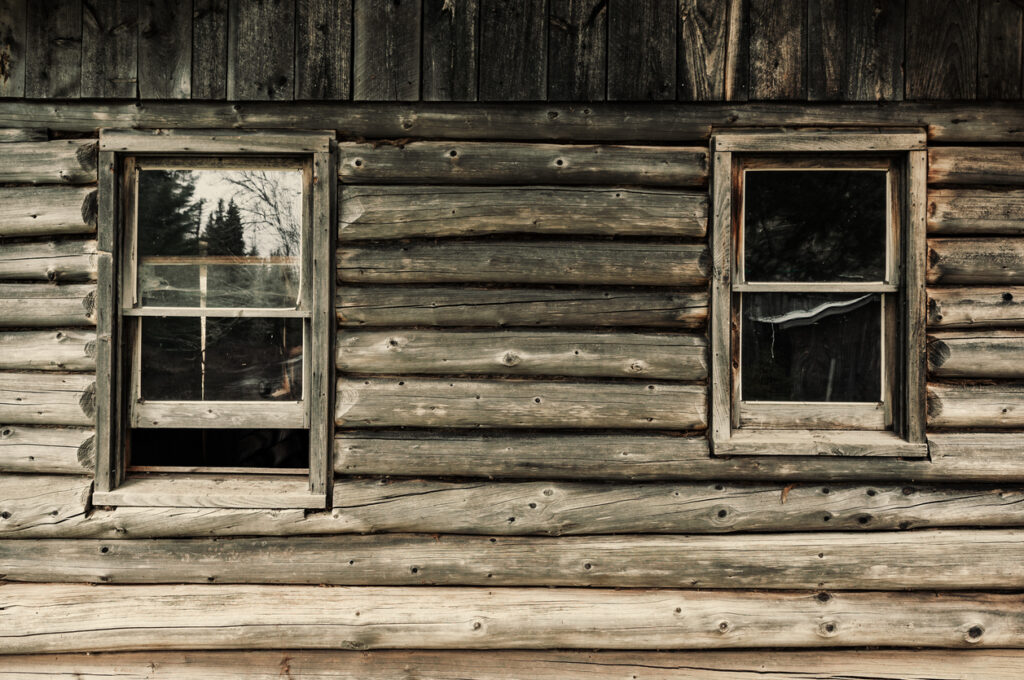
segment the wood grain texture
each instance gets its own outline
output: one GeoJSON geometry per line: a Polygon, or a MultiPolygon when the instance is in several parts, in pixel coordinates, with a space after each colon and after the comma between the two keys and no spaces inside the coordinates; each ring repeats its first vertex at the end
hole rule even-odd
{"type": "Polygon", "coordinates": [[[978,2],[974,0],[907,0],[906,63],[906,98],[911,99],[974,99],[977,93],[978,65],[978,2]]]}
{"type": "Polygon", "coordinates": [[[1024,428],[1024,386],[1016,384],[969,385],[929,383],[927,390],[927,411],[929,428],[1024,428]]]}
{"type": "Polygon", "coordinates": [[[92,426],[95,414],[95,374],[61,374],[0,372],[0,422],[15,424],[27,424],[92,426]]]}
{"type": "Polygon", "coordinates": [[[353,98],[357,100],[380,101],[414,101],[419,99],[420,89],[421,0],[392,0],[385,2],[370,0],[353,0],[353,98]]]}
{"type": "Polygon", "coordinates": [[[95,332],[73,329],[59,330],[0,332],[0,370],[95,371],[95,332]]]}
{"type": "Polygon", "coordinates": [[[391,427],[395,426],[473,428],[477,427],[701,429],[706,425],[706,388],[700,385],[667,383],[579,383],[533,380],[524,381],[417,378],[343,378],[338,381],[335,421],[338,426],[357,427],[391,427]]]}
{"type": "Polygon", "coordinates": [[[0,327],[8,328],[29,327],[54,327],[58,328],[91,326],[95,324],[95,285],[81,284],[61,285],[57,286],[33,284],[5,284],[0,287],[0,327]]]}
{"type": "Polygon", "coordinates": [[[292,100],[295,93],[295,4],[294,0],[229,0],[227,55],[227,98],[243,100],[292,100]]]}
{"type": "Polygon", "coordinates": [[[139,42],[138,19],[139,4],[137,0],[82,0],[82,55],[81,96],[89,98],[136,98],[138,91],[137,86],[138,48],[139,42]]]}
{"type": "Polygon", "coordinates": [[[605,99],[607,77],[608,31],[607,25],[608,5],[605,0],[550,0],[548,4],[548,54],[547,99],[555,101],[592,101],[605,99]]]}
{"type": "Polygon", "coordinates": [[[212,100],[227,98],[228,21],[228,0],[193,0],[192,37],[191,95],[193,99],[212,100]]]}
{"type": "Polygon", "coordinates": [[[9,280],[65,282],[95,280],[97,271],[96,241],[63,240],[61,241],[27,242],[5,245],[0,252],[0,281],[9,280]]]}
{"type": "Polygon", "coordinates": [[[709,274],[708,249],[702,244],[676,244],[618,241],[614,242],[546,241],[486,241],[438,241],[342,247],[338,254],[338,280],[348,283],[496,283],[599,285],[624,285],[694,287],[705,285],[709,274]]]}
{"type": "Polygon", "coordinates": [[[11,425],[0,425],[0,471],[12,473],[92,475],[94,466],[93,430],[81,428],[64,428],[11,425]]]}
{"type": "Polygon", "coordinates": [[[352,38],[353,27],[352,0],[297,0],[296,8],[295,100],[348,100],[351,95],[352,38]]]}
{"type": "Polygon", "coordinates": [[[807,28],[805,3],[797,0],[749,0],[748,4],[750,32],[749,51],[750,98],[760,100],[795,100],[804,99],[807,93],[806,66],[806,42],[807,28]]]}
{"type": "Polygon", "coordinates": [[[782,534],[735,536],[639,536],[542,538],[516,537],[393,535],[147,540],[0,540],[0,571],[9,582],[124,584],[186,583],[387,586],[543,586],[641,588],[715,588],[887,590],[1016,590],[1024,586],[1024,576],[1016,567],[1024,557],[1024,532],[1017,530],[927,530],[914,532],[782,534]],[[971,561],[961,557],[964,549],[971,550],[971,561]]]}
{"type": "Polygon", "coordinates": [[[625,187],[519,187],[395,186],[343,186],[340,193],[339,238],[345,240],[487,235],[492,234],[572,234],[638,236],[703,237],[706,233],[708,205],[707,193],[664,189],[625,187]]]}
{"type": "Polygon", "coordinates": [[[1020,185],[1024,180],[1024,148],[1016,147],[936,147],[929,150],[929,165],[928,178],[929,184],[1001,185],[1020,185]]]}
{"type": "Polygon", "coordinates": [[[47,131],[43,129],[23,128],[0,128],[0,143],[24,142],[37,141],[45,141],[49,138],[47,131]]]}
{"type": "Polygon", "coordinates": [[[9,98],[24,97],[25,91],[27,56],[27,0],[0,0],[0,62],[4,65],[0,73],[0,98],[9,98]]]}
{"type": "Polygon", "coordinates": [[[94,187],[39,186],[35,187],[0,187],[0,238],[40,236],[53,236],[69,234],[90,234],[96,231],[96,191],[94,187]]]}
{"type": "Polygon", "coordinates": [[[707,318],[707,294],[702,292],[654,292],[631,289],[588,289],[558,290],[539,288],[490,289],[459,286],[377,287],[339,287],[337,314],[341,325],[347,327],[416,326],[535,327],[615,327],[619,326],[691,328],[702,328],[707,318]]]}
{"type": "Polygon", "coordinates": [[[480,5],[479,0],[463,0],[453,3],[442,0],[422,0],[423,7],[422,26],[423,40],[421,96],[424,101],[476,101],[478,89],[478,77],[480,5]]]}
{"type": "Polygon", "coordinates": [[[707,181],[707,149],[699,147],[667,147],[612,145],[575,145],[420,141],[400,145],[376,145],[352,142],[339,144],[339,175],[344,183],[408,183],[441,182],[479,184],[527,183],[532,184],[590,184],[597,183],[684,187],[703,186],[707,181]]]}
{"type": "Polygon", "coordinates": [[[930,374],[937,377],[970,378],[1009,378],[1024,379],[1024,330],[990,330],[966,332],[935,332],[928,336],[928,357],[930,374]]]}
{"type": "Polygon", "coordinates": [[[622,0],[608,0],[608,54],[607,99],[622,101],[650,101],[671,100],[676,98],[676,59],[678,12],[676,0],[651,0],[641,3],[633,3],[622,0]]]}
{"type": "Polygon", "coordinates": [[[919,149],[908,152],[905,188],[903,237],[904,259],[902,265],[901,324],[899,346],[903,386],[901,399],[903,425],[895,430],[909,442],[922,443],[926,442],[926,402],[927,366],[925,354],[928,303],[926,287],[927,269],[927,167],[928,159],[926,150],[919,149]]]}
{"type": "Polygon", "coordinates": [[[1017,236],[1024,235],[1024,190],[995,190],[976,188],[952,188],[948,189],[934,189],[928,192],[928,233],[957,235],[962,234],[992,234],[1017,236]]]}
{"type": "Polygon", "coordinates": [[[736,27],[730,25],[730,10],[731,0],[680,0],[677,57],[678,99],[688,101],[725,101],[727,75],[729,59],[729,32],[736,27]]]}
{"type": "Polygon", "coordinates": [[[714,139],[712,202],[713,219],[710,238],[710,250],[713,258],[709,290],[710,305],[708,333],[710,345],[710,430],[712,441],[716,444],[730,439],[733,423],[732,412],[733,406],[731,332],[730,324],[732,303],[731,296],[733,261],[733,226],[734,213],[732,201],[733,174],[732,153],[718,151],[719,137],[714,139]]]}
{"type": "Polygon", "coordinates": [[[260,154],[294,154],[324,152],[328,151],[335,135],[330,131],[315,132],[298,130],[284,130],[271,132],[242,130],[187,130],[165,129],[140,131],[139,130],[102,130],[98,149],[107,152],[153,153],[260,154]]]}
{"type": "Polygon", "coordinates": [[[304,475],[197,475],[148,474],[140,476],[130,476],[111,491],[95,489],[92,496],[93,504],[124,507],[165,508],[297,508],[322,509],[325,505],[326,494],[310,492],[308,478],[304,475]]]}
{"type": "Polygon", "coordinates": [[[336,350],[334,306],[336,298],[335,283],[336,217],[338,213],[335,159],[331,150],[314,154],[312,179],[312,214],[310,218],[310,243],[313,257],[309,267],[312,315],[308,327],[308,337],[303,359],[308,368],[305,379],[304,394],[308,404],[309,436],[309,467],[308,490],[322,501],[330,497],[333,478],[333,440],[334,386],[335,370],[331,360],[336,350]]]}
{"type": "Polygon", "coordinates": [[[657,649],[903,645],[935,647],[1019,647],[1022,606],[1017,596],[975,593],[937,598],[931,594],[869,592],[830,594],[826,600],[814,592],[776,593],[668,590],[628,591],[582,589],[491,589],[274,586],[242,585],[118,586],[9,584],[4,589],[0,649],[7,653],[189,649],[262,649],[266,647],[344,649],[450,647],[474,649],[517,648],[604,648],[657,649]]]}
{"type": "Polygon", "coordinates": [[[617,333],[526,331],[485,331],[388,330],[384,331],[343,331],[338,337],[335,364],[338,370],[350,373],[421,374],[477,374],[633,378],[681,380],[703,380],[707,375],[706,343],[701,336],[685,334],[617,333]]]}
{"type": "Polygon", "coordinates": [[[27,4],[26,69],[25,96],[33,98],[77,98],[81,95],[82,71],[83,31],[82,17],[83,9],[81,0],[37,0],[27,4]]]}
{"type": "Polygon", "coordinates": [[[193,50],[193,1],[189,0],[169,3],[161,0],[141,0],[139,5],[138,66],[138,97],[145,99],[188,99],[191,95],[191,85],[193,50]]]}
{"type": "Polygon", "coordinates": [[[941,284],[945,285],[960,284],[970,285],[1003,284],[1008,285],[1024,283],[1024,239],[989,237],[985,238],[928,238],[928,259],[927,280],[929,284],[941,284]]]}
{"type": "Polygon", "coordinates": [[[1009,0],[981,0],[979,15],[979,27],[978,44],[979,48],[978,97],[984,99],[1020,99],[1024,83],[1024,16],[1024,6],[1009,0]]]}
{"type": "Polygon", "coordinates": [[[479,54],[479,99],[483,101],[541,101],[547,97],[547,2],[543,0],[480,0],[480,45],[485,47],[479,54]]]}
{"type": "Polygon", "coordinates": [[[5,144],[0,159],[0,182],[43,184],[79,184],[96,182],[97,145],[95,140],[88,139],[84,140],[65,139],[45,142],[33,142],[5,144]]]}
{"type": "Polygon", "coordinates": [[[980,328],[989,327],[1000,328],[1024,326],[1024,287],[1005,286],[984,288],[968,287],[932,288],[928,290],[928,326],[954,328],[980,328]]]}
{"type": "MultiPolygon", "coordinates": [[[[85,519],[92,485],[91,477],[78,475],[26,474],[2,474],[0,480],[0,534],[10,538],[25,530],[30,532],[46,527],[52,530],[67,522],[81,521],[85,519]]],[[[24,428],[5,425],[0,431],[10,428],[14,433],[24,428]]]]}

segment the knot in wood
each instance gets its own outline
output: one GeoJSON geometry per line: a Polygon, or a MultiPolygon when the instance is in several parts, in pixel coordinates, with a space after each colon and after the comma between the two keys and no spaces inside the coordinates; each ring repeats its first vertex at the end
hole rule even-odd
{"type": "Polygon", "coordinates": [[[838,635],[839,629],[838,623],[832,620],[826,620],[821,623],[818,628],[818,632],[819,636],[829,638],[838,635]]]}
{"type": "Polygon", "coordinates": [[[970,627],[966,632],[965,641],[969,643],[979,643],[984,633],[984,627],[978,623],[970,627]]]}
{"type": "Polygon", "coordinates": [[[504,365],[509,366],[513,366],[517,365],[522,361],[519,355],[512,351],[510,351],[505,353],[501,360],[504,365]]]}

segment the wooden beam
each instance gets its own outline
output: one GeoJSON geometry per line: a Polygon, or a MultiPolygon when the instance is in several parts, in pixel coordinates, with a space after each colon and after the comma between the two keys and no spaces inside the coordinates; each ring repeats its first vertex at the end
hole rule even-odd
{"type": "Polygon", "coordinates": [[[96,333],[90,330],[70,329],[56,330],[0,332],[0,370],[95,371],[96,343],[96,333]]]}
{"type": "Polygon", "coordinates": [[[1024,284],[1024,239],[990,237],[986,238],[928,238],[928,261],[927,284],[964,284],[968,285],[1005,284],[1024,284]]]}
{"type": "Polygon", "coordinates": [[[96,408],[95,379],[94,374],[77,374],[15,373],[5,372],[0,374],[0,422],[16,424],[65,425],[92,426],[96,408]]]}
{"type": "Polygon", "coordinates": [[[147,474],[142,476],[128,478],[110,491],[96,489],[93,493],[92,502],[97,505],[154,508],[325,508],[325,492],[314,493],[310,491],[307,475],[197,475],[147,474]]]}
{"type": "Polygon", "coordinates": [[[92,475],[94,464],[93,430],[81,428],[58,428],[12,425],[0,425],[0,471],[22,473],[92,475]]]}
{"type": "Polygon", "coordinates": [[[83,476],[40,474],[2,474],[0,480],[0,534],[9,538],[17,537],[24,530],[30,535],[39,531],[55,530],[66,522],[70,525],[85,519],[90,500],[92,477],[83,476]]]}
{"type": "Polygon", "coordinates": [[[994,234],[1012,236],[1024,236],[1024,190],[999,190],[968,188],[933,189],[928,192],[928,233],[955,235],[964,234],[994,234]]]}
{"type": "Polygon", "coordinates": [[[930,372],[933,376],[948,378],[1024,378],[1024,334],[1024,330],[981,330],[968,332],[935,332],[928,336],[928,359],[930,372]]]}
{"type": "Polygon", "coordinates": [[[1024,387],[1012,384],[972,385],[929,383],[927,393],[928,425],[937,428],[1024,428],[1024,387]]]}
{"type": "Polygon", "coordinates": [[[96,241],[62,240],[9,244],[0,253],[0,281],[9,280],[62,282],[77,281],[95,281],[97,272],[96,241]]]}
{"type": "Polygon", "coordinates": [[[310,153],[328,151],[334,136],[334,131],[311,132],[298,130],[264,131],[227,130],[195,130],[162,129],[149,131],[129,130],[103,130],[100,134],[99,151],[143,153],[175,153],[192,152],[208,154],[225,153],[281,154],[310,153]]]}
{"type": "Polygon", "coordinates": [[[5,144],[0,161],[0,182],[13,183],[48,184],[81,184],[97,182],[97,145],[94,139],[79,140],[65,139],[45,142],[29,142],[5,144]]]}
{"type": "Polygon", "coordinates": [[[94,187],[39,186],[35,187],[0,187],[0,238],[61,235],[70,234],[90,234],[96,231],[97,203],[97,193],[94,187]]]}
{"type": "Polygon", "coordinates": [[[928,184],[1001,185],[1019,185],[1024,183],[1024,149],[1016,147],[933,147],[929,149],[928,184]]]}
{"type": "Polygon", "coordinates": [[[928,292],[928,326],[952,328],[1016,327],[1024,326],[1024,286],[1006,286],[985,288],[970,287],[930,288],[928,292]]]}

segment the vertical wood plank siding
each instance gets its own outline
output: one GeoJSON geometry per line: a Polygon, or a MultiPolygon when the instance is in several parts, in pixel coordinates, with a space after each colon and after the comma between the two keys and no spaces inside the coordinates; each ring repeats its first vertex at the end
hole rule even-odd
{"type": "Polygon", "coordinates": [[[139,97],[145,99],[187,99],[191,96],[192,78],[192,29],[193,5],[192,0],[176,0],[170,3],[163,0],[141,0],[139,7],[139,32],[138,77],[139,97]]]}
{"type": "Polygon", "coordinates": [[[82,69],[81,96],[88,98],[131,98],[137,95],[138,39],[138,3],[134,0],[83,0],[82,9],[83,38],[82,43],[82,69]]]}
{"type": "Polygon", "coordinates": [[[607,79],[607,51],[608,37],[607,30],[608,4],[606,0],[549,0],[548,84],[547,99],[558,101],[588,101],[604,99],[607,79]]]}
{"type": "Polygon", "coordinates": [[[421,97],[425,101],[473,101],[477,99],[478,85],[478,45],[480,4],[479,0],[463,0],[453,3],[442,0],[423,0],[422,35],[423,44],[421,97]]]}
{"type": "Polygon", "coordinates": [[[353,0],[353,98],[357,100],[380,101],[413,101],[419,99],[420,82],[420,23],[422,14],[420,0],[353,0]]]}
{"type": "Polygon", "coordinates": [[[227,99],[268,100],[291,100],[294,96],[294,69],[295,9],[294,0],[229,0],[227,87],[227,99]]]}
{"type": "Polygon", "coordinates": [[[192,77],[191,94],[193,99],[211,100],[224,99],[227,95],[228,0],[193,0],[194,4],[192,26],[192,77]]]}
{"type": "Polygon", "coordinates": [[[320,0],[297,0],[296,33],[295,98],[299,100],[329,100],[348,99],[351,94],[352,11],[352,0],[334,0],[327,2],[320,0]]]}
{"type": "Polygon", "coordinates": [[[481,0],[480,23],[479,98],[484,101],[543,101],[547,95],[546,77],[547,73],[547,33],[546,0],[481,0]]]}
{"type": "Polygon", "coordinates": [[[24,96],[25,90],[26,45],[27,29],[27,0],[0,0],[0,62],[5,66],[0,71],[0,98],[9,97],[15,98],[24,96]]]}
{"type": "Polygon", "coordinates": [[[974,99],[977,93],[978,59],[978,0],[907,0],[906,67],[906,96],[911,99],[974,99]]]}
{"type": "Polygon", "coordinates": [[[677,13],[675,0],[652,0],[642,3],[634,3],[627,0],[609,0],[608,21],[608,78],[607,95],[609,100],[634,101],[658,101],[675,99],[676,94],[676,47],[677,13]]]}

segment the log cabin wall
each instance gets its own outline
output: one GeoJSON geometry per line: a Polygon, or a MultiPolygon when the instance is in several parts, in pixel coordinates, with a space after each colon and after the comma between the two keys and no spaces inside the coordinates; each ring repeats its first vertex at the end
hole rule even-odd
{"type": "Polygon", "coordinates": [[[33,73],[60,73],[61,89],[10,91],[0,108],[0,648],[0,676],[163,678],[255,677],[708,678],[747,672],[776,677],[1021,677],[1023,653],[1024,469],[1024,313],[1024,113],[1016,103],[846,104],[862,99],[1011,99],[1020,97],[1020,7],[1012,2],[949,3],[943,13],[922,2],[878,3],[870,40],[849,27],[864,24],[853,3],[799,3],[772,28],[767,3],[675,3],[628,15],[619,3],[461,3],[446,25],[436,3],[230,3],[194,2],[189,42],[188,15],[155,3],[91,6],[76,30],[74,3],[0,3],[0,24],[26,6],[26,89],[33,73]],[[92,506],[95,406],[97,127],[336,128],[339,172],[335,480],[330,511],[92,506]],[[708,139],[713,126],[904,126],[928,129],[928,460],[710,456],[707,440],[708,139]],[[544,105],[131,102],[133,98],[430,100],[434,99],[792,100],[788,103],[544,105]],[[97,48],[125,30],[97,30],[103,11],[139,17],[137,47],[97,48]],[[306,25],[313,37],[267,52],[251,47],[270,25],[306,25]],[[80,59],[80,71],[31,66],[41,44],[54,61],[80,59]],[[571,24],[593,28],[568,47],[559,38],[562,5],[571,24]],[[731,18],[697,50],[705,16],[731,18]],[[323,31],[354,48],[326,52],[315,40],[323,31]],[[883,73],[858,65],[873,59],[905,65],[883,73]],[[163,21],[177,26],[174,40],[150,37],[163,21]],[[717,76],[687,85],[699,63],[717,76]],[[964,47],[939,53],[937,33],[964,47]],[[501,81],[510,50],[517,81],[501,81]],[[848,23],[824,30],[840,6],[848,23]]]}

